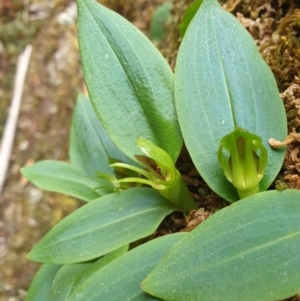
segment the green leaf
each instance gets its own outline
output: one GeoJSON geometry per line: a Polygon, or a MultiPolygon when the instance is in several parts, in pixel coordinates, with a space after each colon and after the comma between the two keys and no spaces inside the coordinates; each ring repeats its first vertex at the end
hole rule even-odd
{"type": "Polygon", "coordinates": [[[153,189],[139,187],[141,188],[133,188],[104,196],[82,207],[67,217],[52,229],[35,247],[28,255],[29,260],[50,263],[60,263],[64,264],[82,262],[96,258],[108,253],[122,246],[152,234],[165,216],[178,209],[178,208],[153,189]]]}
{"type": "Polygon", "coordinates": [[[166,26],[170,21],[172,17],[171,13],[172,7],[172,3],[170,2],[166,2],[158,7],[152,17],[150,25],[150,35],[152,40],[157,41],[161,41],[164,39],[166,32],[166,26]]]}
{"type": "Polygon", "coordinates": [[[69,155],[70,155],[71,164],[82,173],[91,176],[95,176],[96,171],[114,176],[113,170],[109,165],[109,158],[117,159],[118,161],[132,163],[132,161],[119,150],[107,134],[104,129],[95,113],[88,97],[79,94],[73,116],[71,131],[69,155]]]}
{"type": "Polygon", "coordinates": [[[90,201],[100,197],[101,193],[105,193],[105,191],[100,189],[96,190],[99,186],[107,186],[108,182],[102,179],[97,179],[83,175],[68,163],[51,160],[44,160],[27,167],[21,169],[22,175],[35,184],[35,185],[44,190],[62,193],[78,198],[85,201],[90,201]]]}
{"type": "Polygon", "coordinates": [[[194,17],[197,12],[203,1],[204,0],[196,0],[189,6],[184,14],[181,22],[179,25],[179,31],[180,37],[183,37],[190,23],[194,17]]]}
{"type": "Polygon", "coordinates": [[[176,233],[158,238],[140,246],[121,256],[109,264],[102,268],[91,277],[80,287],[74,290],[68,301],[78,301],[85,300],[94,301],[103,300],[107,301],[120,300],[133,301],[160,300],[148,295],[141,290],[140,284],[147,274],[151,271],[167,252],[171,246],[187,235],[187,233],[176,233]]]}
{"type": "Polygon", "coordinates": [[[142,136],[164,149],[175,162],[182,147],[182,138],[177,119],[174,102],[173,91],[173,74],[167,62],[149,40],[136,28],[121,16],[107,9],[93,0],[77,0],[78,10],[78,30],[81,58],[83,71],[90,98],[96,113],[110,137],[125,154],[135,160],[134,155],[141,153],[136,145],[136,139],[142,136]]]}
{"type": "Polygon", "coordinates": [[[33,280],[27,293],[25,301],[44,301],[48,300],[48,298],[52,284],[54,278],[57,273],[61,267],[62,266],[56,265],[52,265],[44,264],[39,270],[36,274],[33,280]]]}
{"type": "Polygon", "coordinates": [[[84,284],[86,280],[90,278],[93,274],[97,272],[104,266],[109,263],[113,260],[122,255],[128,251],[128,245],[127,245],[101,258],[95,262],[91,262],[78,264],[71,264],[65,265],[60,269],[55,278],[52,286],[50,295],[47,301],[63,301],[67,300],[74,290],[84,284]]]}
{"type": "Polygon", "coordinates": [[[295,190],[286,190],[281,192],[275,191],[262,192],[246,198],[216,213],[192,231],[189,235],[174,246],[156,268],[151,272],[142,285],[143,289],[147,292],[168,301],[189,301],[194,300],[209,301],[213,300],[228,301],[236,300],[251,301],[271,301],[285,299],[300,292],[300,192],[295,190]]]}
{"type": "Polygon", "coordinates": [[[53,281],[53,285],[52,285],[50,294],[47,300],[48,301],[66,301],[69,296],[73,287],[77,277],[82,273],[89,267],[93,264],[91,263],[78,263],[80,264],[65,265],[60,269],[55,278],[53,281]]]}
{"type": "Polygon", "coordinates": [[[89,279],[97,272],[103,267],[107,264],[108,264],[120,256],[126,253],[129,249],[129,245],[127,244],[104,256],[99,259],[88,268],[84,273],[80,274],[76,281],[76,289],[85,284],[85,282],[89,279]]]}
{"type": "Polygon", "coordinates": [[[275,138],[283,141],[287,135],[286,117],[282,101],[279,96],[274,77],[270,69],[261,57],[251,36],[233,16],[221,8],[216,0],[204,0],[185,35],[179,50],[175,75],[175,98],[178,117],[185,142],[193,161],[201,175],[210,187],[217,193],[230,202],[238,200],[236,189],[227,180],[218,161],[217,154],[221,139],[238,127],[243,129],[262,138],[262,142],[268,152],[268,161],[264,177],[260,183],[260,191],[266,190],[272,182],[282,166],[285,150],[273,150],[268,143],[268,138],[275,138]]]}

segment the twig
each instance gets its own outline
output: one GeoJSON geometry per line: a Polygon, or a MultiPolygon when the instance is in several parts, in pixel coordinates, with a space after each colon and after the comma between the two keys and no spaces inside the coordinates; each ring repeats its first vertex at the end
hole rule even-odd
{"type": "Polygon", "coordinates": [[[22,96],[24,84],[31,54],[32,49],[32,45],[27,45],[24,51],[19,55],[17,63],[17,68],[15,80],[14,87],[13,95],[8,115],[6,124],[4,130],[2,141],[0,148],[0,196],[2,193],[3,187],[5,180],[7,171],[9,164],[15,134],[22,96]]]}

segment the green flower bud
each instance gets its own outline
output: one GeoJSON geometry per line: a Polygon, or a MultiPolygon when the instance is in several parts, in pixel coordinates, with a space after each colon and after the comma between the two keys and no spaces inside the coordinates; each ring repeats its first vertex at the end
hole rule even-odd
{"type": "Polygon", "coordinates": [[[240,128],[236,128],[234,131],[222,138],[218,152],[218,159],[222,167],[227,180],[233,184],[241,198],[251,195],[255,193],[259,192],[259,182],[263,177],[268,158],[268,153],[262,142],[261,138],[240,128]]]}
{"type": "Polygon", "coordinates": [[[130,177],[118,180],[119,183],[127,183],[132,182],[150,185],[152,187],[160,192],[165,197],[185,211],[190,211],[197,208],[195,203],[179,172],[176,168],[174,163],[169,155],[162,149],[155,145],[150,141],[142,137],[137,140],[137,144],[140,149],[145,155],[135,155],[136,159],[143,165],[145,166],[146,170],[122,163],[117,163],[110,165],[113,167],[117,167],[126,168],[137,172],[146,178],[130,177]]]}

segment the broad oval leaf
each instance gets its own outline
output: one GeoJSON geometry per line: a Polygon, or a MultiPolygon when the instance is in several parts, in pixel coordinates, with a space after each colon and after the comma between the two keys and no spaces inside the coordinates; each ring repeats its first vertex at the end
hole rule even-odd
{"type": "Polygon", "coordinates": [[[133,188],[104,196],[91,202],[77,210],[54,227],[35,247],[27,256],[30,260],[48,263],[60,263],[64,264],[82,262],[96,258],[108,253],[126,244],[147,236],[153,233],[163,218],[178,208],[153,189],[140,187],[141,188],[133,188]]]}
{"type": "Polygon", "coordinates": [[[236,190],[226,179],[217,158],[217,150],[223,137],[239,127],[261,137],[269,155],[264,177],[260,183],[260,191],[266,190],[274,179],[281,167],[284,158],[285,150],[273,150],[268,143],[269,138],[284,140],[287,134],[286,117],[273,74],[259,53],[251,36],[233,16],[221,8],[216,0],[204,0],[188,28],[179,50],[175,73],[175,98],[178,117],[185,142],[193,161],[201,175],[210,187],[217,193],[230,202],[238,200],[238,196],[236,190]]]}
{"type": "Polygon", "coordinates": [[[196,228],[185,238],[173,247],[157,267],[151,272],[142,285],[145,291],[166,301],[189,301],[193,300],[206,301],[216,300],[225,301],[239,300],[248,301],[268,301],[281,300],[294,295],[300,292],[300,192],[295,190],[286,190],[281,192],[275,191],[262,192],[246,198],[216,213],[196,228]]]}
{"type": "Polygon", "coordinates": [[[136,139],[143,136],[165,150],[175,162],[182,147],[182,138],[177,119],[174,102],[173,91],[173,74],[167,62],[147,38],[136,28],[122,17],[99,4],[93,0],[77,0],[78,10],[78,30],[80,51],[84,77],[92,103],[96,113],[110,137],[126,155],[135,160],[134,154],[141,154],[136,145],[136,139]]]}
{"type": "Polygon", "coordinates": [[[70,147],[69,152],[71,164],[82,173],[91,176],[95,176],[96,172],[106,173],[104,174],[114,175],[112,167],[109,166],[109,159],[112,158],[118,161],[125,162],[129,164],[133,164],[131,160],[123,153],[120,151],[105,131],[94,111],[89,99],[89,98],[83,95],[78,96],[73,116],[70,139],[70,147]]]}
{"type": "Polygon", "coordinates": [[[168,235],[153,240],[134,249],[115,260],[102,268],[86,281],[82,286],[75,289],[70,297],[67,301],[79,301],[83,300],[96,301],[100,300],[111,301],[117,300],[136,301],[160,300],[145,293],[141,290],[140,285],[141,282],[145,277],[156,265],[160,261],[170,248],[174,244],[185,237],[188,233],[178,233],[174,234],[168,235]]]}
{"type": "Polygon", "coordinates": [[[22,175],[40,188],[49,191],[63,193],[85,201],[90,201],[95,199],[107,192],[105,189],[99,189],[100,186],[106,187],[109,183],[103,179],[81,175],[81,173],[68,163],[52,160],[44,160],[27,167],[21,169],[22,175]]]}
{"type": "Polygon", "coordinates": [[[25,301],[35,301],[48,300],[48,297],[50,294],[51,289],[53,281],[58,271],[60,270],[61,266],[59,265],[55,265],[43,264],[36,274],[33,280],[27,293],[25,301]]]}
{"type": "Polygon", "coordinates": [[[53,281],[53,284],[47,301],[66,301],[70,297],[74,290],[82,286],[87,281],[96,273],[107,264],[128,251],[128,245],[127,245],[120,248],[115,251],[110,253],[105,256],[94,262],[81,263],[77,264],[68,264],[63,266],[56,275],[53,281]]]}

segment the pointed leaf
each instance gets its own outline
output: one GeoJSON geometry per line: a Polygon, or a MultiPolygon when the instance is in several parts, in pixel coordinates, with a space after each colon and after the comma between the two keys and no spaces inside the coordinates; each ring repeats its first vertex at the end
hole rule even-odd
{"type": "Polygon", "coordinates": [[[281,192],[275,191],[262,192],[246,198],[216,213],[196,228],[185,238],[173,247],[161,262],[150,274],[142,284],[143,289],[147,292],[168,301],[189,301],[193,300],[206,301],[216,300],[225,301],[239,300],[248,301],[268,301],[281,300],[294,295],[300,292],[300,201],[300,192],[295,190],[286,190],[281,192]]]}
{"type": "Polygon", "coordinates": [[[70,149],[69,151],[71,164],[82,173],[91,176],[95,176],[95,172],[99,172],[114,175],[113,170],[109,165],[109,159],[113,158],[119,161],[129,163],[127,164],[132,164],[132,160],[131,160],[121,152],[107,134],[104,129],[95,113],[88,97],[79,94],[73,116],[70,141],[70,149]]]}
{"type": "Polygon", "coordinates": [[[235,188],[226,179],[217,158],[217,153],[220,142],[223,137],[233,131],[235,127],[239,127],[262,138],[263,143],[268,151],[268,161],[264,177],[260,183],[260,191],[266,190],[274,179],[282,166],[285,150],[273,150],[268,143],[268,138],[278,138],[283,141],[287,135],[286,117],[273,74],[259,53],[251,36],[235,18],[221,7],[216,0],[204,0],[188,29],[181,44],[177,60],[175,76],[175,97],[178,116],[185,142],[194,163],[204,179],[213,190],[230,202],[238,200],[238,196],[235,188]]]}
{"type": "Polygon", "coordinates": [[[45,160],[36,163],[21,170],[23,176],[40,188],[49,191],[63,193],[85,201],[90,201],[100,197],[100,195],[106,191],[97,189],[100,186],[107,186],[108,183],[102,179],[97,179],[83,175],[68,163],[51,160],[45,160]]]}
{"type": "Polygon", "coordinates": [[[134,160],[134,154],[141,154],[136,145],[136,139],[142,136],[167,151],[175,162],[182,146],[182,139],[176,115],[173,94],[173,74],[167,62],[149,40],[136,28],[121,16],[107,9],[93,0],[78,0],[78,30],[81,58],[84,75],[90,98],[96,113],[109,135],[122,151],[134,160]]]}
{"type": "Polygon", "coordinates": [[[39,270],[36,274],[33,280],[27,293],[25,301],[35,301],[48,300],[48,296],[49,296],[54,277],[57,273],[61,267],[62,266],[56,265],[52,265],[44,264],[39,270]]]}
{"type": "Polygon", "coordinates": [[[155,190],[148,188],[132,188],[127,190],[104,196],[82,207],[67,217],[52,229],[36,246],[28,255],[29,260],[51,263],[75,263],[90,260],[99,257],[112,251],[126,244],[147,236],[153,233],[163,218],[178,208],[163,197],[155,190]]]}
{"type": "Polygon", "coordinates": [[[75,289],[68,301],[78,301],[85,300],[94,301],[103,300],[107,301],[120,300],[133,301],[160,300],[148,295],[141,290],[140,285],[141,282],[144,278],[162,258],[173,244],[174,244],[187,235],[187,233],[177,233],[158,238],[140,246],[121,256],[98,271],[79,288],[75,289]]]}

